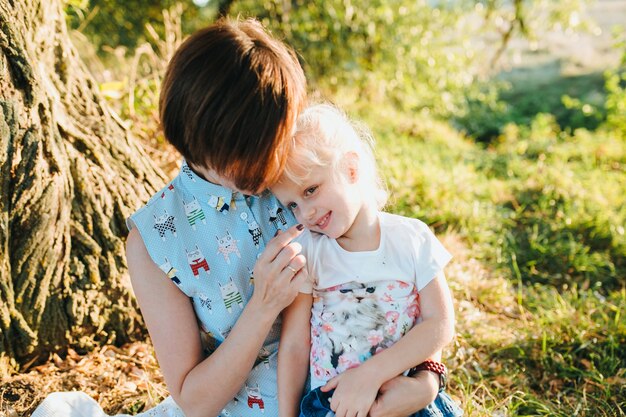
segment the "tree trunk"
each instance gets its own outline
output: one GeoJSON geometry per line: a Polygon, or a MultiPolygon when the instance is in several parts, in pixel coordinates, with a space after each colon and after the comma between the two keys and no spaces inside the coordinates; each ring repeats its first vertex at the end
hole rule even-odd
{"type": "Polygon", "coordinates": [[[130,288],[124,255],[125,219],[163,183],[163,178],[101,98],[96,84],[83,65],[69,39],[60,0],[0,0],[0,370],[8,362],[17,367],[67,347],[87,348],[97,343],[121,343],[144,336],[144,327],[130,288]]]}

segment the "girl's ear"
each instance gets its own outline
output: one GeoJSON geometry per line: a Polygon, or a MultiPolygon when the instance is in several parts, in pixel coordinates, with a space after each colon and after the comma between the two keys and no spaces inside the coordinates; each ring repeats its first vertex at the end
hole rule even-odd
{"type": "Polygon", "coordinates": [[[344,165],[346,175],[348,180],[350,184],[354,184],[358,182],[359,178],[359,155],[355,152],[352,151],[345,154],[343,163],[344,165]]]}

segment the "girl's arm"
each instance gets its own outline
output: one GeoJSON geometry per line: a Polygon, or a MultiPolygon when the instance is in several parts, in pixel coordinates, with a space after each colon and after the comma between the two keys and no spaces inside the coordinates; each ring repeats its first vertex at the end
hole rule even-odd
{"type": "Polygon", "coordinates": [[[334,378],[325,385],[323,391],[337,387],[330,406],[341,404],[341,409],[356,407],[352,404],[361,404],[370,400],[371,387],[377,386],[377,390],[386,382],[396,377],[405,371],[429,358],[436,357],[441,349],[451,341],[454,335],[454,313],[451,295],[445,279],[445,275],[441,272],[428,284],[420,292],[420,306],[422,321],[416,325],[396,343],[387,349],[375,355],[356,368],[351,369],[334,378]],[[367,398],[362,397],[367,394],[367,398]]]}
{"type": "Polygon", "coordinates": [[[184,412],[187,417],[201,417],[217,416],[223,408],[237,393],[245,381],[272,325],[280,311],[294,299],[306,276],[301,272],[295,275],[285,266],[289,264],[296,269],[303,268],[305,261],[300,253],[300,244],[290,242],[299,233],[294,227],[270,241],[255,267],[255,291],[229,335],[216,351],[207,358],[203,356],[196,316],[188,297],[173,284],[151,259],[137,230],[133,229],[127,238],[127,257],[132,285],[153,343],[157,357],[171,395],[184,412]]]}
{"type": "Polygon", "coordinates": [[[299,405],[304,389],[309,369],[310,339],[310,322],[312,302],[311,294],[300,293],[291,305],[284,309],[281,335],[278,353],[278,390],[279,412],[280,417],[295,417],[299,415],[299,405]]]}
{"type": "Polygon", "coordinates": [[[381,386],[377,397],[369,412],[368,417],[403,417],[411,415],[424,408],[435,399],[439,390],[439,375],[428,371],[420,371],[414,377],[398,376],[386,382],[381,386]]]}
{"type": "Polygon", "coordinates": [[[370,372],[375,373],[384,382],[402,373],[408,369],[428,359],[440,354],[441,349],[451,342],[454,336],[454,329],[455,321],[452,297],[443,272],[441,272],[420,291],[420,309],[422,321],[416,325],[397,342],[387,349],[375,355],[359,367],[370,368],[370,372]]]}

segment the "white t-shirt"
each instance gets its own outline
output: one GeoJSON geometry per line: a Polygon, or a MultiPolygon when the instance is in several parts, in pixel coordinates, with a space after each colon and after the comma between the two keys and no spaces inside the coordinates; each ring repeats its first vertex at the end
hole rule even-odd
{"type": "Polygon", "coordinates": [[[379,211],[381,234],[379,247],[371,251],[351,252],[344,249],[335,240],[324,235],[308,231],[303,232],[299,240],[303,247],[303,253],[307,260],[306,266],[310,280],[299,290],[304,293],[311,293],[313,288],[325,289],[349,282],[365,283],[387,279],[392,279],[414,284],[419,292],[423,288],[441,271],[451,258],[450,253],[445,249],[426,224],[419,220],[379,211]]]}

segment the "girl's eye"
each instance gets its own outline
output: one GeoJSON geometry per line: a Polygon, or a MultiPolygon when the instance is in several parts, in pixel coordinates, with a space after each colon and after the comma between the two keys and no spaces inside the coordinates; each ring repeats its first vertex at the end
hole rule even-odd
{"type": "Polygon", "coordinates": [[[309,196],[313,194],[316,190],[319,187],[315,186],[313,186],[305,190],[304,194],[305,196],[309,196]]]}
{"type": "Polygon", "coordinates": [[[295,210],[297,208],[297,204],[294,202],[292,202],[287,204],[287,208],[291,210],[295,210]]]}

